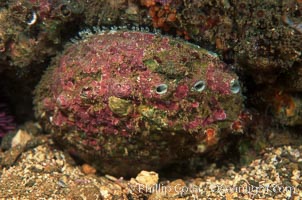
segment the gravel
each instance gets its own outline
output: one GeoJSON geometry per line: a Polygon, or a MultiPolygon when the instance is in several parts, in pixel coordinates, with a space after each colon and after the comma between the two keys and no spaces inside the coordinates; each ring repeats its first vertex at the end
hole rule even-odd
{"type": "MultiPolygon", "coordinates": [[[[231,164],[225,169],[216,167],[215,164],[209,166],[194,177],[174,180],[164,180],[155,172],[148,172],[144,171],[129,180],[126,180],[108,175],[102,176],[96,173],[88,173],[83,169],[90,166],[81,167],[69,162],[70,158],[62,151],[55,149],[51,143],[44,143],[36,147],[25,151],[20,156],[12,166],[5,168],[0,168],[0,199],[116,199],[148,199],[152,200],[169,199],[223,199],[227,200],[236,199],[292,199],[297,200],[302,198],[301,174],[302,164],[302,146],[283,146],[266,148],[258,159],[236,171],[235,166],[231,164]]],[[[6,152],[0,152],[0,160],[5,160],[6,152]]]]}

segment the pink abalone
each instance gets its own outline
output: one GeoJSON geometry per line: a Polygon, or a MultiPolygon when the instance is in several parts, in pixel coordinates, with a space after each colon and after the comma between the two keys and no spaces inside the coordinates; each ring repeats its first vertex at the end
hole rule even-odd
{"type": "Polygon", "coordinates": [[[230,127],[242,111],[243,101],[237,76],[214,54],[197,46],[184,41],[152,33],[125,31],[110,31],[93,35],[66,47],[63,53],[46,72],[37,88],[34,102],[36,115],[47,131],[52,133],[56,141],[104,173],[123,176],[132,175],[142,170],[157,170],[172,163],[197,155],[205,153],[223,137],[233,132],[230,127]],[[211,139],[216,138],[210,142],[207,130],[211,130],[211,139]]]}

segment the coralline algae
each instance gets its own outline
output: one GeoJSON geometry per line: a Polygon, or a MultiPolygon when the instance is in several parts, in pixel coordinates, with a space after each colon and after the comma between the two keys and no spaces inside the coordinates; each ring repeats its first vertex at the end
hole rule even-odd
{"type": "Polygon", "coordinates": [[[190,43],[156,34],[142,32],[120,31],[110,31],[90,36],[67,47],[63,53],[46,72],[35,91],[36,95],[34,100],[36,115],[47,130],[52,133],[56,141],[85,161],[92,164],[102,172],[121,176],[132,175],[142,170],[157,170],[162,167],[207,151],[219,141],[219,139],[236,130],[242,108],[242,99],[238,77],[221,62],[216,55],[190,43]]]}

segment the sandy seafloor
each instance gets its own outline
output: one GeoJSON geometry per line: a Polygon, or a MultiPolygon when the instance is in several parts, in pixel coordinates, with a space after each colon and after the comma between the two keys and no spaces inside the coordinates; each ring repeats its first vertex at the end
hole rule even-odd
{"type": "MultiPolygon", "coordinates": [[[[182,176],[178,179],[168,179],[164,177],[156,172],[144,172],[135,177],[126,180],[120,177],[115,177],[108,175],[102,175],[96,174],[94,170],[89,168],[77,165],[63,152],[55,148],[52,144],[51,139],[33,148],[26,148],[19,145],[8,151],[0,152],[1,161],[3,166],[0,170],[0,199],[116,199],[148,199],[152,200],[169,199],[223,199],[227,200],[236,199],[302,199],[301,171],[302,167],[302,146],[299,141],[295,144],[289,145],[281,145],[276,144],[275,147],[269,147],[260,152],[260,156],[247,165],[235,171],[235,165],[231,163],[227,166],[219,168],[213,163],[192,177],[182,176]]],[[[279,130],[279,135],[283,135],[282,130],[279,130]]],[[[19,142],[22,143],[23,138],[21,137],[19,142]]]]}

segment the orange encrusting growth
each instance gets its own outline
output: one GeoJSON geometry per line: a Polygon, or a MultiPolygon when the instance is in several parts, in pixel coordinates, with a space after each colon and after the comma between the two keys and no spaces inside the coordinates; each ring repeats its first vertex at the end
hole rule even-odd
{"type": "Polygon", "coordinates": [[[276,92],[274,100],[274,106],[276,110],[277,114],[278,113],[282,112],[282,110],[285,110],[285,113],[287,117],[290,117],[294,115],[295,113],[296,106],[294,101],[292,97],[289,95],[282,93],[282,91],[278,91],[280,92],[276,92]]]}
{"type": "MultiPolygon", "coordinates": [[[[168,3],[163,5],[158,4],[157,5],[155,0],[141,0],[141,4],[149,8],[149,15],[152,19],[154,29],[155,28],[159,28],[165,31],[169,31],[171,28],[171,24],[169,23],[173,23],[177,21],[177,16],[176,9],[171,7],[172,6],[168,3]]],[[[177,35],[182,36],[187,40],[191,39],[190,38],[188,32],[184,30],[176,30],[177,35]]]]}
{"type": "Polygon", "coordinates": [[[211,128],[207,128],[204,132],[206,136],[206,139],[207,145],[210,145],[208,146],[216,144],[218,140],[217,141],[216,134],[217,136],[215,128],[209,127],[211,128]]]}

